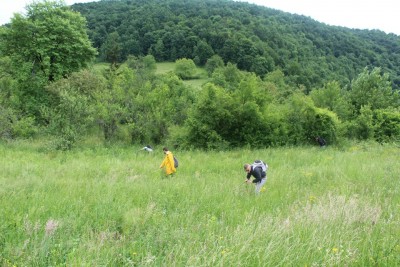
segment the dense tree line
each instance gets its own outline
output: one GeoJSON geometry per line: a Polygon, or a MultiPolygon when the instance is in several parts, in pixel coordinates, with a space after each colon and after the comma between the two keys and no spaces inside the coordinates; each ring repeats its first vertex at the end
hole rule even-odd
{"type": "Polygon", "coordinates": [[[150,54],[158,61],[173,61],[183,58],[192,59],[198,65],[204,65],[213,54],[220,55],[225,63],[230,62],[237,65],[239,69],[253,72],[262,77],[274,70],[279,69],[284,72],[286,81],[293,85],[304,85],[309,90],[331,80],[336,80],[342,85],[348,84],[366,67],[379,67],[388,74],[394,88],[400,88],[400,37],[375,30],[356,30],[325,25],[304,16],[295,15],[264,7],[241,2],[213,0],[176,0],[158,1],[126,0],[104,1],[72,5],[73,9],[79,11],[88,20],[89,36],[95,47],[99,49],[102,60],[108,59],[110,52],[115,54],[115,60],[124,61],[128,55],[142,56],[150,54]],[[111,50],[110,41],[118,45],[118,49],[111,50]]]}
{"type": "MultiPolygon", "coordinates": [[[[69,149],[86,136],[100,135],[106,144],[115,142],[163,144],[184,148],[223,149],[238,147],[297,145],[315,143],[315,136],[323,136],[331,145],[349,139],[400,142],[400,92],[393,89],[392,69],[367,65],[357,72],[356,62],[349,59],[343,47],[325,47],[321,38],[320,49],[308,50],[311,37],[294,39],[301,26],[296,30],[284,23],[288,15],[251,5],[226,1],[186,2],[167,1],[159,5],[152,1],[100,1],[100,6],[109,4],[108,15],[120,20],[119,26],[126,23],[122,16],[129,5],[138,5],[140,11],[132,10],[125,15],[134,17],[145,11],[150,16],[157,6],[170,9],[157,9],[160,24],[154,25],[152,17],[142,17],[132,29],[139,31],[135,51],[124,52],[126,36],[115,27],[98,46],[99,56],[109,63],[105,68],[90,64],[96,59],[96,51],[90,43],[85,18],[59,1],[44,1],[28,5],[26,16],[16,14],[10,24],[0,28],[0,139],[28,138],[39,136],[50,136],[52,148],[69,149]],[[272,16],[280,31],[293,30],[293,35],[271,37],[272,28],[266,27],[265,40],[274,39],[269,44],[262,41],[263,28],[257,24],[258,35],[242,30],[254,23],[253,16],[267,20],[272,16]],[[341,65],[330,64],[326,70],[312,57],[323,57],[322,50],[337,49],[337,57],[352,73],[346,73],[349,83],[344,83],[339,71],[341,65]],[[216,35],[212,38],[213,31],[206,27],[202,39],[190,38],[195,25],[192,20],[196,17],[205,24],[224,21],[225,28],[214,28],[216,35]],[[209,77],[207,82],[200,88],[193,88],[183,81],[195,77],[196,64],[204,67],[209,77]],[[160,42],[160,50],[151,47],[161,39],[149,38],[146,46],[138,39],[153,31],[162,31],[171,42],[160,42]],[[157,60],[175,60],[175,70],[164,74],[156,74],[157,60]],[[319,67],[326,74],[312,82],[314,75],[307,66],[319,67]],[[166,31],[167,25],[175,29],[182,27],[182,32],[166,31]],[[255,67],[269,69],[260,74],[255,67]],[[114,16],[114,10],[119,10],[121,16],[114,16]],[[221,38],[220,33],[225,33],[227,38],[221,38]],[[295,46],[302,40],[302,46],[295,46]]],[[[352,37],[348,44],[362,60],[367,60],[362,48],[353,47],[366,32],[348,34],[345,29],[335,29],[352,37]]],[[[367,32],[390,44],[397,37],[380,33],[367,32]]],[[[111,29],[115,22],[104,17],[111,29]]],[[[94,2],[80,7],[96,7],[94,2]]],[[[316,33],[323,26],[315,23],[316,33]]],[[[306,18],[294,16],[293,21],[306,18]]],[[[383,57],[388,50],[378,52],[383,57]]],[[[318,36],[312,32],[307,32],[311,36],[318,36]]],[[[198,33],[204,28],[198,27],[198,33]]]]}

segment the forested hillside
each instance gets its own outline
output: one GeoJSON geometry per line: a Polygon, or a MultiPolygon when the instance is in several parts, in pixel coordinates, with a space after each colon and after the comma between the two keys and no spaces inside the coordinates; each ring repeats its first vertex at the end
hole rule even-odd
{"type": "Polygon", "coordinates": [[[16,13],[10,24],[0,27],[0,140],[15,140],[21,138],[41,138],[49,149],[70,149],[85,142],[164,145],[184,149],[228,149],[242,147],[263,147],[305,145],[315,144],[316,137],[321,136],[330,144],[341,145],[350,140],[372,140],[382,143],[400,143],[400,96],[399,92],[400,58],[400,37],[377,31],[361,31],[327,26],[305,17],[293,15],[253,5],[228,1],[180,1],[176,0],[162,1],[104,1],[67,6],[61,1],[38,1],[27,6],[25,15],[16,13]],[[161,64],[170,66],[164,72],[159,69],[161,64]]]}
{"type": "Polygon", "coordinates": [[[128,55],[153,55],[157,61],[174,61],[181,58],[193,59],[196,64],[204,65],[209,57],[216,54],[222,57],[225,63],[230,62],[237,65],[239,69],[254,72],[261,76],[280,68],[284,73],[289,83],[295,85],[304,85],[308,90],[332,80],[339,81],[341,85],[347,85],[366,67],[379,67],[389,75],[395,89],[400,87],[400,37],[392,34],[386,34],[380,31],[354,30],[346,28],[329,26],[303,16],[295,15],[252,4],[231,1],[209,0],[169,0],[165,1],[151,0],[119,0],[115,1],[103,0],[99,2],[72,5],[73,9],[80,12],[88,20],[89,36],[95,47],[99,49],[101,58],[119,61],[125,61],[128,55]],[[118,46],[111,59],[109,54],[111,43],[118,46]]]}

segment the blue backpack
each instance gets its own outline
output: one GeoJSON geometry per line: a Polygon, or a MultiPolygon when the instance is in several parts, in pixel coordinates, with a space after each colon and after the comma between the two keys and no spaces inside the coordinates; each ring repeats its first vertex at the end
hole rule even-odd
{"type": "Polygon", "coordinates": [[[177,168],[178,168],[179,164],[179,163],[176,157],[174,155],[173,159],[174,157],[174,167],[177,168]]]}

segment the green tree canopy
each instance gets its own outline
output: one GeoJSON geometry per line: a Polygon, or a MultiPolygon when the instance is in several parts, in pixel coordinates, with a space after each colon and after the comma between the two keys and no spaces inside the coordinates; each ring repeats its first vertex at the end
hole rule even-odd
{"type": "Polygon", "coordinates": [[[100,52],[101,50],[101,56],[105,61],[115,65],[120,62],[121,58],[121,47],[119,43],[119,39],[120,39],[118,32],[113,32],[108,35],[106,40],[101,47],[100,52]]]}
{"type": "Polygon", "coordinates": [[[190,79],[195,77],[196,71],[196,66],[194,62],[190,59],[183,58],[181,59],[176,60],[175,73],[181,78],[185,80],[186,79],[190,79]]]}
{"type": "Polygon", "coordinates": [[[13,92],[14,97],[19,109],[26,114],[35,116],[36,120],[41,118],[41,106],[49,106],[53,102],[49,93],[45,91],[45,86],[51,82],[66,77],[70,74],[87,66],[95,57],[96,51],[91,45],[86,30],[86,20],[78,13],[73,11],[61,1],[43,1],[33,3],[27,6],[26,17],[18,13],[13,17],[9,26],[4,28],[0,33],[2,42],[1,47],[1,53],[11,59],[13,76],[18,83],[13,92]]]}
{"type": "Polygon", "coordinates": [[[399,91],[393,91],[391,84],[388,74],[382,74],[380,68],[374,68],[370,73],[366,67],[363,72],[353,81],[351,85],[351,89],[349,95],[352,103],[358,115],[362,107],[367,105],[371,107],[372,110],[383,108],[392,107],[399,107],[399,91]]]}
{"type": "Polygon", "coordinates": [[[29,63],[31,69],[24,70],[36,75],[41,75],[47,78],[48,81],[56,80],[84,67],[92,60],[96,54],[96,50],[91,46],[86,30],[86,20],[78,13],[73,11],[61,1],[45,1],[41,2],[35,2],[27,6],[27,16],[17,14],[12,18],[10,27],[1,36],[4,41],[4,54],[11,56],[14,63],[19,66],[29,63]]]}

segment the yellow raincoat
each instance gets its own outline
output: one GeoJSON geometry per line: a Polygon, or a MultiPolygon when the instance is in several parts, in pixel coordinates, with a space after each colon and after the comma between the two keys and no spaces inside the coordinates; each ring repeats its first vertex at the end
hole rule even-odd
{"type": "Polygon", "coordinates": [[[167,150],[166,155],[160,166],[160,168],[166,167],[165,168],[166,175],[168,175],[172,174],[176,172],[176,168],[175,167],[173,154],[169,151],[168,152],[167,150]]]}

